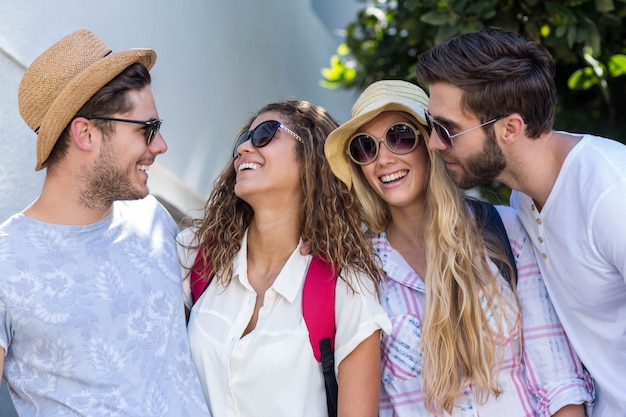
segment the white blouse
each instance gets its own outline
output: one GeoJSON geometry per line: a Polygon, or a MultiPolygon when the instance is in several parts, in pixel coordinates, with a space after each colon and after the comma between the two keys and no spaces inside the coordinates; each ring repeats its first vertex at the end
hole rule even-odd
{"type": "MultiPolygon", "coordinates": [[[[192,354],[209,408],[214,416],[304,416],[319,417],[327,415],[325,388],[321,366],[314,358],[302,312],[302,292],[304,280],[311,256],[302,256],[298,245],[272,285],[266,292],[255,329],[245,336],[241,337],[253,314],[256,294],[247,278],[247,233],[233,265],[234,277],[225,289],[217,280],[213,281],[191,310],[188,331],[192,354]]],[[[342,360],[364,340],[379,329],[389,332],[391,328],[390,320],[380,305],[372,281],[362,276],[356,287],[359,293],[352,292],[341,278],[337,280],[335,308],[336,323],[335,350],[335,373],[342,360]]],[[[178,247],[184,272],[183,283],[186,307],[192,306],[188,271],[197,253],[178,247]]],[[[193,230],[187,229],[179,234],[178,241],[185,245],[193,239],[193,230]]]]}

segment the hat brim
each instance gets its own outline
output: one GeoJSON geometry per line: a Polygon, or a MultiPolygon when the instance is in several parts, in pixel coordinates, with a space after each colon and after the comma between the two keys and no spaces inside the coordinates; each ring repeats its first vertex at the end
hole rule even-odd
{"type": "Polygon", "coordinates": [[[324,147],[324,151],[332,172],[351,189],[352,183],[352,176],[350,168],[350,162],[346,150],[348,141],[357,131],[362,126],[372,120],[380,114],[389,111],[397,111],[409,114],[418,122],[423,125],[427,125],[425,118],[424,110],[421,107],[415,108],[396,102],[390,102],[378,106],[374,109],[356,117],[343,124],[329,134],[324,147]]]}
{"type": "Polygon", "coordinates": [[[136,48],[113,53],[95,62],[70,81],[58,95],[43,119],[39,127],[36,150],[37,162],[35,169],[37,171],[41,170],[60,135],[75,115],[86,102],[99,90],[127,68],[134,63],[141,63],[149,70],[153,67],[156,61],[156,52],[151,49],[136,48]]]}

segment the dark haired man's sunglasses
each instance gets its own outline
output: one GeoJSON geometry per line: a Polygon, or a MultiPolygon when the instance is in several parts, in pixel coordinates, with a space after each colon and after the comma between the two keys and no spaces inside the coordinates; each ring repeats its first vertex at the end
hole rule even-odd
{"type": "Polygon", "coordinates": [[[360,165],[366,165],[375,161],[378,155],[380,144],[382,141],[389,150],[395,154],[401,155],[408,154],[416,148],[419,138],[421,135],[413,126],[403,123],[396,123],[387,128],[386,132],[383,138],[379,139],[374,138],[367,134],[363,133],[358,133],[351,138],[348,145],[347,153],[351,160],[360,165]]]}
{"type": "Polygon", "coordinates": [[[156,119],[145,121],[117,118],[101,116],[90,116],[85,118],[90,120],[93,119],[113,121],[143,125],[145,130],[144,136],[148,147],[152,141],[159,131],[162,123],[162,119],[156,119]]]}
{"type": "Polygon", "coordinates": [[[280,122],[274,120],[270,120],[261,123],[254,129],[242,132],[235,144],[233,151],[233,159],[237,158],[238,154],[237,150],[239,146],[248,140],[251,140],[252,145],[258,148],[266,146],[271,142],[279,128],[282,129],[303,144],[302,138],[292,130],[286,127],[280,122]]]}
{"type": "Polygon", "coordinates": [[[435,131],[441,140],[444,145],[450,148],[454,147],[452,139],[453,139],[463,134],[478,128],[494,123],[499,120],[507,117],[506,115],[500,116],[488,121],[455,134],[451,135],[447,129],[443,126],[434,120],[432,116],[427,110],[425,113],[425,117],[428,127],[431,131],[435,131]]]}

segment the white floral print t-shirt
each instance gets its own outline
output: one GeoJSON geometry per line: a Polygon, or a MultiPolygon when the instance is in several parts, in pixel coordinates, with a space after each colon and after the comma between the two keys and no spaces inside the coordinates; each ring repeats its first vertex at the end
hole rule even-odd
{"type": "Polygon", "coordinates": [[[15,408],[20,416],[209,416],[191,358],[186,331],[180,273],[175,242],[177,226],[167,212],[152,196],[139,201],[116,202],[111,213],[102,220],[88,226],[72,226],[43,223],[21,214],[14,215],[0,226],[0,345],[6,352],[4,373],[15,408]]]}

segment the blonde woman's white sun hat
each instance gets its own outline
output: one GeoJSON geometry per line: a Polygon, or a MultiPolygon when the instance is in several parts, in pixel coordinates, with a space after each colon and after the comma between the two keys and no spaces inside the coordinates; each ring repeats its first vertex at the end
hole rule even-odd
{"type": "Polygon", "coordinates": [[[380,114],[387,111],[398,111],[407,113],[423,125],[427,125],[425,113],[428,105],[428,96],[421,88],[410,82],[399,80],[382,80],[372,84],[364,90],[353,106],[351,114],[351,119],[330,133],[325,143],[324,151],[332,172],[351,189],[352,183],[352,178],[349,158],[346,152],[349,139],[353,137],[359,128],[373,119],[380,114]]]}

